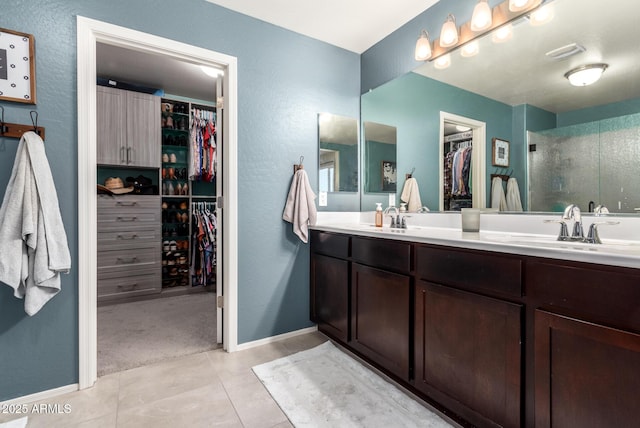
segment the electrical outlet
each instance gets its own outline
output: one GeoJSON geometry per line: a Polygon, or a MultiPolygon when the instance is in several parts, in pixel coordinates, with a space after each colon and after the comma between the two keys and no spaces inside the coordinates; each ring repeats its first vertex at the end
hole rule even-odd
{"type": "Polygon", "coordinates": [[[319,206],[324,207],[328,206],[327,205],[327,193],[326,191],[323,191],[319,192],[319,206]]]}

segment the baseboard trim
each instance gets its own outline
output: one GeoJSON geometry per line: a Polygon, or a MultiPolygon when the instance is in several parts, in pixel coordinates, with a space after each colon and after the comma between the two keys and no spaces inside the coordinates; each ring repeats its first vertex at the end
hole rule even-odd
{"type": "Polygon", "coordinates": [[[306,328],[282,334],[261,339],[249,342],[238,344],[234,351],[240,351],[245,350],[263,345],[280,341],[297,336],[310,333],[317,331],[317,325],[312,327],[306,328]]]}
{"type": "Polygon", "coordinates": [[[56,388],[35,393],[0,402],[0,407],[7,405],[18,405],[30,403],[56,397],[67,393],[74,392],[79,390],[79,384],[76,383],[56,388]]]}

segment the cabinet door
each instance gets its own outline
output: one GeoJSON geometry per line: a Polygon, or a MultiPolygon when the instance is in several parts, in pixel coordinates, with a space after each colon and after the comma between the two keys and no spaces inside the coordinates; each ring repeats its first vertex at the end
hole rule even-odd
{"type": "Polygon", "coordinates": [[[160,97],[136,92],[127,91],[127,154],[126,152],[127,165],[134,166],[159,168],[161,163],[161,122],[160,97]]]}
{"type": "Polygon", "coordinates": [[[414,332],[415,386],[472,422],[479,425],[494,423],[507,427],[520,427],[521,408],[521,327],[522,307],[519,305],[419,280],[415,287],[415,328],[414,332]]]}
{"type": "Polygon", "coordinates": [[[108,87],[98,86],[96,91],[97,135],[97,163],[105,165],[126,165],[126,143],[125,139],[126,129],[126,92],[124,91],[108,87]]]}
{"type": "Polygon", "coordinates": [[[346,343],[348,338],[348,261],[317,254],[313,254],[311,261],[311,319],[318,324],[319,330],[333,337],[346,343]]]}
{"type": "Polygon", "coordinates": [[[535,427],[627,427],[638,426],[638,393],[640,389],[640,335],[538,310],[535,314],[535,427]]]}
{"type": "Polygon", "coordinates": [[[351,344],[353,348],[396,375],[405,380],[409,380],[410,304],[410,277],[352,263],[351,304],[351,344]]]}

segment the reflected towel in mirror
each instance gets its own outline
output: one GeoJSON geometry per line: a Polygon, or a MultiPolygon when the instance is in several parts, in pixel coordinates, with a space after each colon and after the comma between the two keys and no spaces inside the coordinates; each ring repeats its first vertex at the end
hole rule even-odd
{"type": "Polygon", "coordinates": [[[507,211],[523,211],[518,184],[516,178],[512,177],[507,181],[506,203],[507,203],[507,211]]]}
{"type": "Polygon", "coordinates": [[[507,204],[505,195],[502,183],[502,179],[499,177],[494,177],[492,181],[491,194],[491,208],[496,208],[500,211],[507,211],[507,204]]]}
{"type": "Polygon", "coordinates": [[[422,206],[420,195],[418,187],[417,180],[413,177],[407,179],[404,184],[403,190],[401,196],[401,200],[407,204],[407,210],[410,212],[417,212],[422,206]]]}

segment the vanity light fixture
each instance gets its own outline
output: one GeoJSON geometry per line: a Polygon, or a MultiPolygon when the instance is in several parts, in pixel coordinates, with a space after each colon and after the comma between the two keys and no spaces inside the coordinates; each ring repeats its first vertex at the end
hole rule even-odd
{"type": "Polygon", "coordinates": [[[551,21],[554,16],[553,9],[552,5],[548,4],[537,9],[529,15],[530,25],[535,26],[543,25],[551,21]]]}
{"type": "Polygon", "coordinates": [[[440,37],[440,46],[444,48],[454,46],[457,44],[459,39],[457,25],[456,27],[455,17],[449,13],[442,27],[440,37]]]}
{"type": "Polygon", "coordinates": [[[492,37],[492,41],[496,43],[501,43],[510,40],[513,34],[513,29],[512,24],[508,24],[499,28],[493,33],[492,37]]]}
{"type": "Polygon", "coordinates": [[[444,69],[448,68],[451,64],[451,59],[450,54],[446,54],[442,56],[441,56],[434,61],[434,67],[437,69],[444,69]]]}
{"type": "Polygon", "coordinates": [[[485,30],[491,27],[492,23],[492,11],[488,3],[488,0],[479,0],[474,9],[471,21],[471,30],[475,32],[485,30]]]}
{"type": "Polygon", "coordinates": [[[600,63],[590,64],[578,67],[569,71],[564,75],[573,86],[585,86],[593,84],[599,80],[604,72],[608,68],[608,64],[600,63]]]}
{"type": "Polygon", "coordinates": [[[417,41],[415,49],[415,57],[416,61],[424,61],[430,58],[432,53],[430,40],[429,39],[429,35],[426,30],[422,30],[421,34],[417,41]]]}
{"type": "Polygon", "coordinates": [[[534,2],[533,0],[509,0],[509,10],[512,12],[519,12],[525,10],[531,6],[534,2]]]}
{"type": "Polygon", "coordinates": [[[461,49],[461,56],[466,57],[472,57],[478,54],[479,52],[479,44],[478,40],[474,40],[464,45],[461,49]]]}

